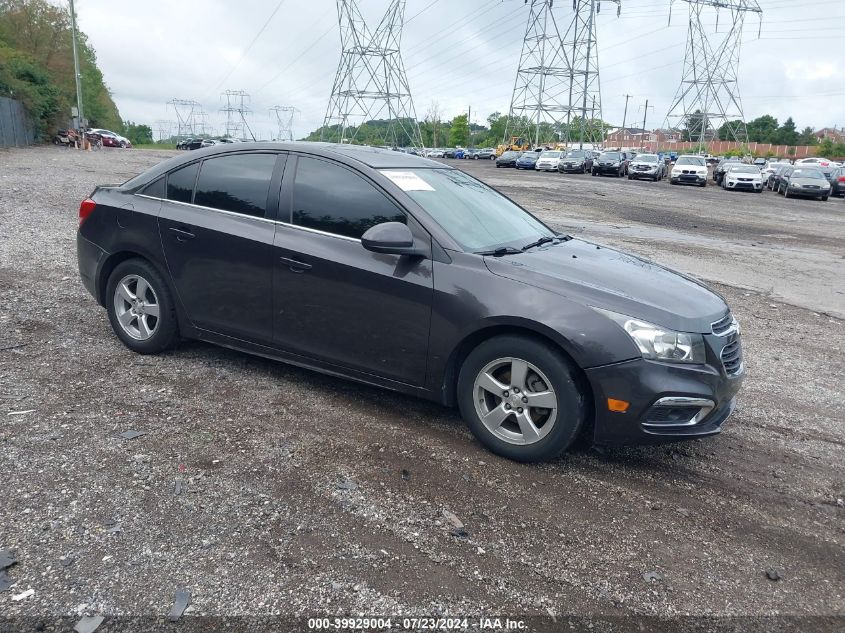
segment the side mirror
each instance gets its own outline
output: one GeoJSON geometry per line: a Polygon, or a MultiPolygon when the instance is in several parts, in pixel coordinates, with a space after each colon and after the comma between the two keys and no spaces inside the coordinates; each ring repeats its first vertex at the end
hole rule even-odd
{"type": "Polygon", "coordinates": [[[399,222],[385,222],[372,227],[365,232],[361,239],[363,247],[368,250],[377,253],[416,256],[423,256],[427,254],[420,248],[416,247],[414,237],[406,224],[399,222]]]}

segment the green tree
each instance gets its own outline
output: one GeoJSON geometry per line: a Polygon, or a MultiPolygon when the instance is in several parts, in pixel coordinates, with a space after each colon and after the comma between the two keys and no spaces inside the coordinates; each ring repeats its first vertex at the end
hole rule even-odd
{"type": "Polygon", "coordinates": [[[128,138],[133,145],[148,144],[153,143],[153,135],[152,130],[149,126],[141,124],[137,124],[127,121],[122,126],[123,131],[122,134],[128,138]]]}
{"type": "Polygon", "coordinates": [[[712,137],[713,131],[709,121],[705,121],[706,117],[700,110],[696,110],[695,112],[687,116],[684,122],[684,126],[682,129],[682,140],[688,142],[699,142],[704,141],[707,137],[712,137]]]}
{"type": "MultiPolygon", "coordinates": [[[[0,44],[17,53],[20,59],[26,59],[32,70],[29,74],[37,86],[52,85],[55,89],[55,107],[39,108],[31,102],[24,102],[30,115],[41,129],[67,126],[69,122],[71,106],[76,104],[76,96],[69,11],[66,6],[58,6],[45,0],[0,0],[0,44]]],[[[84,112],[91,126],[120,129],[122,124],[118,111],[106,86],[97,64],[95,52],[84,33],[77,33],[84,112]]],[[[3,72],[6,77],[16,72],[9,64],[8,50],[3,56],[3,72]]]]}
{"type": "Polygon", "coordinates": [[[770,115],[764,115],[749,122],[747,125],[749,139],[751,142],[764,143],[771,143],[778,129],[778,120],[770,115]]]}
{"type": "Polygon", "coordinates": [[[451,145],[456,147],[459,146],[465,146],[468,144],[469,136],[469,131],[468,118],[466,114],[457,116],[452,120],[451,129],[449,137],[451,145]]]}
{"type": "Polygon", "coordinates": [[[799,136],[797,132],[795,122],[790,116],[774,135],[774,140],[770,141],[774,144],[781,145],[793,146],[798,144],[799,136]]]}
{"type": "Polygon", "coordinates": [[[819,141],[814,132],[813,128],[809,126],[804,128],[799,137],[798,142],[799,145],[811,146],[819,144],[819,141]]]}

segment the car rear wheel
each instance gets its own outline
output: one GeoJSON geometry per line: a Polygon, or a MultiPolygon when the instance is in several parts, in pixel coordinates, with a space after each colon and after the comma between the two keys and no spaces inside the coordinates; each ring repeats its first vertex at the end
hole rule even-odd
{"type": "Polygon", "coordinates": [[[828,196],[822,196],[821,199],[821,201],[826,201],[828,200],[828,196]]]}
{"type": "Polygon", "coordinates": [[[588,406],[587,398],[579,385],[575,368],[567,358],[548,344],[524,336],[501,336],[483,342],[468,356],[461,369],[458,384],[458,401],[462,415],[476,438],[494,453],[517,461],[530,462],[552,459],[568,448],[576,438],[587,416],[588,406]]]}
{"type": "Polygon", "coordinates": [[[110,275],[107,285],[106,305],[110,322],[115,333],[129,349],[142,354],[155,354],[172,347],[178,338],[178,327],[174,302],[168,286],[156,269],[147,261],[140,259],[130,259],[119,264],[110,275]]]}

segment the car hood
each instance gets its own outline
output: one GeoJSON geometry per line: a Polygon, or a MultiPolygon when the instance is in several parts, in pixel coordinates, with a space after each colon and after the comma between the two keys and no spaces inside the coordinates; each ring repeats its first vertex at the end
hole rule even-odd
{"type": "Polygon", "coordinates": [[[633,161],[629,164],[632,166],[645,166],[656,169],[659,165],[659,163],[655,163],[642,161],[633,161]]]}
{"type": "Polygon", "coordinates": [[[790,184],[811,185],[817,185],[821,188],[829,187],[830,183],[825,179],[819,179],[798,177],[794,177],[789,179],[790,184]]]}
{"type": "Polygon", "coordinates": [[[710,333],[712,323],[723,317],[728,308],[723,298],[697,280],[654,263],[617,250],[579,239],[572,239],[556,245],[532,249],[528,252],[500,257],[485,256],[486,267],[494,274],[544,289],[585,305],[609,310],[654,323],[678,331],[710,333]]]}

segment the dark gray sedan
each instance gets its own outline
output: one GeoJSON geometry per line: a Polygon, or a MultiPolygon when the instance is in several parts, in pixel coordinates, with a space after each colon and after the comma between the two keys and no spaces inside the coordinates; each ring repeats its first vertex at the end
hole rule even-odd
{"type": "Polygon", "coordinates": [[[80,207],[77,243],[79,270],[85,287],[107,311],[114,333],[129,349],[142,354],[159,353],[191,337],[458,407],[474,435],[495,453],[523,462],[554,458],[584,432],[595,445],[693,439],[718,433],[733,409],[744,373],[740,329],[723,298],[696,280],[619,251],[559,233],[498,192],[461,171],[409,154],[363,147],[310,143],[244,143],[203,149],[164,162],[121,185],[99,187],[80,207]]]}
{"type": "Polygon", "coordinates": [[[823,172],[815,167],[799,167],[795,166],[786,170],[780,177],[778,192],[786,197],[811,197],[827,201],[831,192],[831,185],[823,172]]]}

